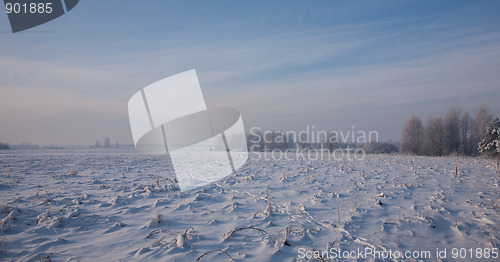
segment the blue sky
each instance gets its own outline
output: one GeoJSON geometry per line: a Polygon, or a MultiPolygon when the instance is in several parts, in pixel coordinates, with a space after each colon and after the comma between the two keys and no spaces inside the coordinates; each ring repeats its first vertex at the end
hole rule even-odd
{"type": "Polygon", "coordinates": [[[265,129],[304,130],[307,125],[313,125],[318,129],[351,130],[353,124],[357,130],[378,130],[381,140],[399,140],[402,126],[411,113],[425,118],[444,115],[449,107],[457,105],[472,113],[479,104],[484,104],[495,116],[500,114],[500,2],[494,1],[187,1],[110,1],[84,0],[65,15],[41,26],[14,34],[10,30],[6,13],[0,15],[0,142],[70,145],[75,144],[90,144],[108,137],[123,144],[132,143],[127,112],[127,100],[139,89],[165,77],[195,68],[208,106],[230,106],[240,109],[247,129],[256,125],[265,129]]]}

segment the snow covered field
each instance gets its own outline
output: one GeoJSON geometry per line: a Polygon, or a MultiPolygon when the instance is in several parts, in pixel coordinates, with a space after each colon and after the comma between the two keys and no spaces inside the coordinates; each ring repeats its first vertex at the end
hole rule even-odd
{"type": "Polygon", "coordinates": [[[250,160],[237,173],[217,182],[195,190],[181,193],[175,185],[175,177],[162,156],[140,155],[131,150],[112,151],[61,150],[57,151],[7,151],[0,154],[0,260],[7,261],[135,261],[229,261],[231,256],[236,261],[307,261],[315,254],[321,254],[325,261],[345,261],[337,257],[348,252],[356,256],[348,261],[392,261],[385,255],[392,253],[394,261],[415,261],[402,255],[411,255],[422,261],[500,261],[492,258],[495,248],[500,246],[500,199],[499,176],[495,161],[476,158],[450,157],[438,158],[403,156],[368,155],[365,160],[340,162],[333,161],[273,160],[250,160]],[[356,253],[360,251],[379,252],[373,255],[356,253]],[[452,256],[465,257],[457,260],[452,256]]]}

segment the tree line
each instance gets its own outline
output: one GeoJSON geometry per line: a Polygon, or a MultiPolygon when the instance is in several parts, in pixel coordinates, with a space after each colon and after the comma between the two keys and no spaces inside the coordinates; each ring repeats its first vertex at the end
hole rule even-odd
{"type": "Polygon", "coordinates": [[[417,116],[412,115],[406,122],[402,131],[402,136],[400,152],[404,154],[437,156],[441,156],[454,154],[474,156],[479,153],[478,147],[480,143],[487,138],[487,131],[494,122],[493,115],[489,113],[485,107],[481,104],[476,110],[474,115],[471,115],[457,106],[450,108],[444,117],[432,117],[427,119],[425,123],[417,116]]]}
{"type": "MultiPolygon", "coordinates": [[[[106,137],[108,138],[105,138],[103,143],[102,145],[98,138],[95,143],[92,147],[95,148],[105,148],[107,149],[112,147],[110,138],[106,137]]],[[[120,147],[119,142],[116,142],[114,146],[115,148],[119,148],[120,147]]]]}
{"type": "Polygon", "coordinates": [[[247,132],[246,141],[248,151],[257,152],[273,151],[275,150],[284,151],[288,149],[303,150],[325,150],[332,152],[338,149],[363,149],[366,154],[391,154],[399,152],[399,144],[391,141],[387,142],[378,142],[378,135],[374,140],[368,133],[368,137],[362,136],[357,136],[354,140],[342,141],[346,139],[339,138],[338,132],[332,130],[326,131],[314,131],[314,134],[301,132],[297,133],[293,131],[272,130],[266,131],[262,133],[260,129],[247,132]]]}
{"type": "Polygon", "coordinates": [[[0,142],[0,150],[5,150],[9,149],[9,145],[5,144],[0,142]]]}

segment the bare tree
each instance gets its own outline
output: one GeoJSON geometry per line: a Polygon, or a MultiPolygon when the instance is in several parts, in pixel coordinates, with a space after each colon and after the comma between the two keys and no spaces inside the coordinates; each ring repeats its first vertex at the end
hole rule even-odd
{"type": "Polygon", "coordinates": [[[275,141],[274,145],[275,149],[283,150],[286,146],[287,137],[285,135],[283,131],[279,130],[275,130],[274,132],[273,130],[274,135],[274,139],[275,141]]]}
{"type": "Polygon", "coordinates": [[[337,138],[337,133],[332,131],[327,131],[325,135],[323,145],[323,149],[325,149],[331,152],[332,152],[337,148],[339,147],[338,136],[337,138]]]}
{"type": "Polygon", "coordinates": [[[302,149],[306,149],[309,145],[308,136],[306,133],[299,133],[298,140],[297,142],[298,148],[302,149]]]}
{"type": "Polygon", "coordinates": [[[295,148],[296,143],[296,139],[294,134],[290,132],[289,131],[287,135],[285,135],[286,139],[286,148],[290,148],[291,149],[295,148]]]}
{"type": "Polygon", "coordinates": [[[439,117],[428,118],[425,127],[424,154],[428,155],[439,156],[443,156],[443,139],[444,141],[443,123],[442,119],[439,117]]]}
{"type": "Polygon", "coordinates": [[[94,147],[96,148],[100,148],[101,144],[99,140],[96,140],[94,147]]]}
{"type": "Polygon", "coordinates": [[[0,142],[0,150],[5,150],[9,149],[9,145],[5,144],[0,142]]]}
{"type": "Polygon", "coordinates": [[[460,152],[461,152],[465,155],[469,155],[471,154],[470,135],[471,118],[468,112],[464,112],[461,117],[460,122],[460,146],[461,148],[460,152]]]}
{"type": "Polygon", "coordinates": [[[445,154],[458,153],[460,146],[460,124],[461,108],[459,106],[450,108],[444,120],[444,132],[445,150],[445,154]]]}
{"type": "Polygon", "coordinates": [[[420,154],[422,150],[422,144],[424,132],[423,131],[423,126],[422,122],[420,118],[412,115],[408,120],[405,125],[402,131],[402,137],[401,152],[407,154],[420,154]]]}
{"type": "Polygon", "coordinates": [[[278,131],[274,130],[272,131],[268,131],[264,132],[264,139],[266,151],[273,151],[273,150],[278,148],[279,146],[278,144],[280,140],[280,134],[282,134],[278,131]]]}
{"type": "Polygon", "coordinates": [[[470,140],[470,131],[471,127],[472,119],[468,112],[464,112],[461,119],[460,120],[460,145],[462,150],[460,151],[465,155],[472,155],[475,150],[475,148],[471,145],[470,140]]]}
{"type": "Polygon", "coordinates": [[[248,150],[251,151],[264,151],[265,145],[263,136],[260,130],[260,129],[253,130],[253,129],[248,132],[247,138],[247,142],[248,150]]]}
{"type": "Polygon", "coordinates": [[[110,148],[111,145],[109,137],[108,139],[107,137],[104,141],[104,148],[110,148]]]}

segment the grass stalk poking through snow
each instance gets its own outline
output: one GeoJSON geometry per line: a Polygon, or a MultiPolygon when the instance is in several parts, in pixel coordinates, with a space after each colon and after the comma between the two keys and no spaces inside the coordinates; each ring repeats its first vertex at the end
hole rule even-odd
{"type": "Polygon", "coordinates": [[[291,246],[291,245],[288,240],[290,232],[290,227],[286,225],[285,229],[279,232],[272,240],[274,242],[278,245],[278,250],[281,250],[281,247],[285,245],[286,246],[291,246]],[[284,236],[284,239],[280,241],[279,236],[282,235],[284,236]],[[284,231],[284,234],[283,232],[284,231]]]}
{"type": "MultiPolygon", "coordinates": [[[[158,245],[163,245],[165,242],[165,238],[171,235],[176,234],[176,236],[174,239],[174,243],[179,247],[184,247],[186,243],[187,244],[189,239],[192,238],[197,235],[196,232],[193,227],[189,226],[183,233],[181,232],[168,232],[168,233],[158,240],[152,243],[148,248],[151,248],[158,245]]],[[[155,234],[160,232],[153,233],[154,231],[149,234],[155,234]]]]}
{"type": "Polygon", "coordinates": [[[6,254],[7,252],[6,248],[7,244],[7,241],[6,236],[4,236],[1,241],[0,243],[1,247],[0,254],[6,254]]]}
{"type": "Polygon", "coordinates": [[[212,252],[221,252],[225,254],[233,261],[235,260],[226,252],[226,251],[218,249],[216,249],[208,251],[196,258],[195,262],[201,261],[200,260],[201,258],[208,254],[212,252]]]}
{"type": "Polygon", "coordinates": [[[266,231],[262,229],[257,228],[249,226],[247,227],[242,227],[234,229],[227,233],[222,236],[225,236],[224,240],[226,240],[232,236],[235,233],[242,230],[254,230],[258,231],[264,235],[269,236],[271,235],[266,231]]]}

